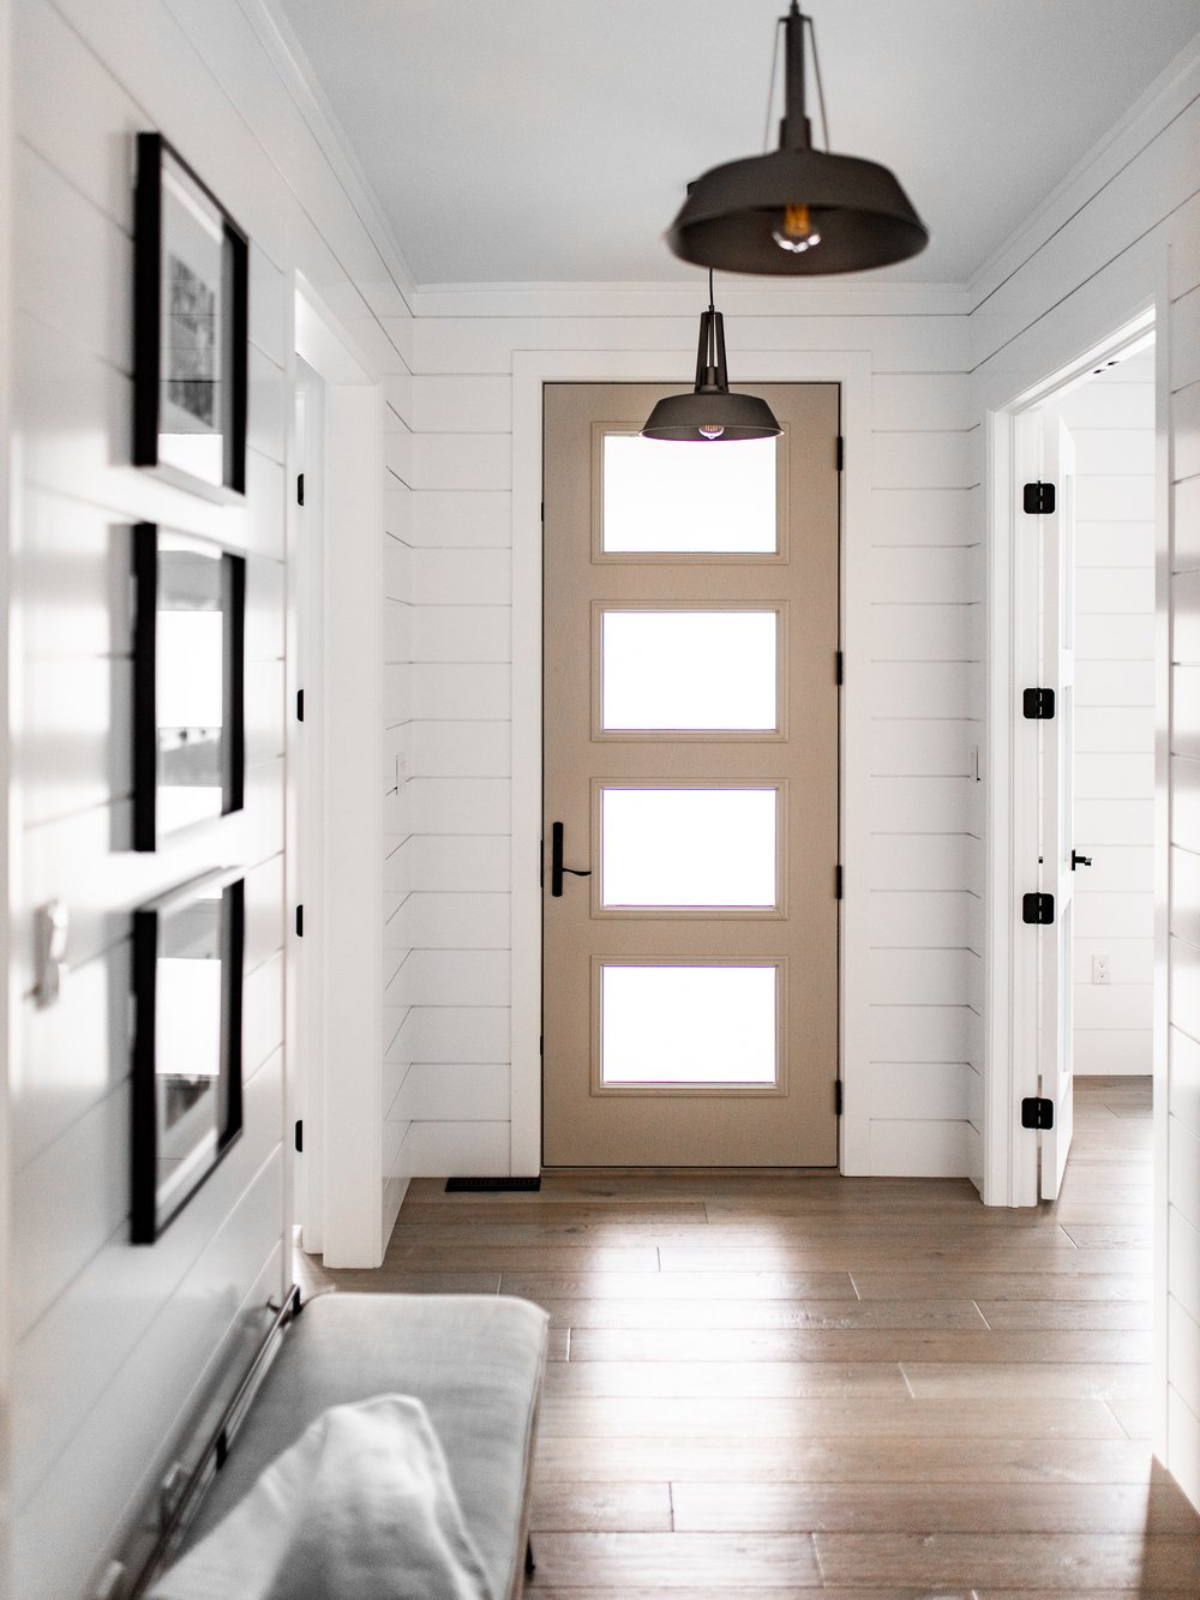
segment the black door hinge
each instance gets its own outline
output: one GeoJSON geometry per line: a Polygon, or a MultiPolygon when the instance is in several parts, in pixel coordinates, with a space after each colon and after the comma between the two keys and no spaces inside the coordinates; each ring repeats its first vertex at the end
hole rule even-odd
{"type": "Polygon", "coordinates": [[[301,472],[296,479],[296,492],[297,504],[302,507],[305,503],[305,475],[301,472]]]}
{"type": "Polygon", "coordinates": [[[840,474],[844,469],[845,452],[844,443],[844,438],[839,434],[836,441],[836,469],[840,474]]]}
{"type": "Polygon", "coordinates": [[[1056,497],[1055,484],[1039,482],[1025,483],[1023,493],[1023,508],[1025,513],[1031,515],[1046,515],[1053,514],[1056,508],[1056,497]]]}
{"type": "Polygon", "coordinates": [[[544,502],[545,501],[541,502],[540,515],[541,520],[544,524],[545,516],[545,509],[544,502]]]}
{"type": "Polygon", "coordinates": [[[1023,921],[1028,924],[1042,925],[1053,924],[1055,917],[1055,901],[1053,895],[1044,893],[1028,893],[1023,896],[1023,921]]]}
{"type": "Polygon", "coordinates": [[[1029,720],[1048,720],[1054,718],[1056,698],[1054,689],[1034,687],[1025,689],[1023,693],[1023,717],[1029,720]]]}
{"type": "Polygon", "coordinates": [[[302,689],[297,691],[296,702],[296,713],[297,721],[302,723],[305,719],[304,690],[302,689]]]}
{"type": "Polygon", "coordinates": [[[297,1153],[303,1153],[303,1119],[295,1121],[294,1134],[294,1148],[297,1153]]]}
{"type": "Polygon", "coordinates": [[[1054,1127],[1054,1102],[1048,1099],[1036,1097],[1022,1099],[1021,1106],[1021,1126],[1026,1129],[1048,1130],[1054,1127]]]}
{"type": "Polygon", "coordinates": [[[544,1036],[539,1036],[539,1056],[544,1055],[544,1036]]]}
{"type": "Polygon", "coordinates": [[[835,868],[835,898],[840,901],[843,897],[843,869],[840,863],[835,868]]]}
{"type": "Polygon", "coordinates": [[[304,937],[304,908],[303,904],[298,904],[295,911],[295,929],[297,937],[304,937]]]}
{"type": "Polygon", "coordinates": [[[836,1079],[834,1087],[835,1115],[840,1117],[843,1113],[843,1085],[842,1080],[836,1079]]]}
{"type": "Polygon", "coordinates": [[[835,681],[838,686],[844,685],[844,653],[839,649],[835,654],[835,681]]]}

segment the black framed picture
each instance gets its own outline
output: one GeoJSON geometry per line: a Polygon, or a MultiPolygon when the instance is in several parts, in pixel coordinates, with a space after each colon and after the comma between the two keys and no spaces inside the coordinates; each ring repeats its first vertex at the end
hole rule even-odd
{"type": "Polygon", "coordinates": [[[248,241],[243,232],[198,177],[158,133],[138,134],[135,221],[134,403],[133,464],[150,469],[179,486],[221,501],[244,493],[247,413],[248,241]]]}
{"type": "Polygon", "coordinates": [[[244,801],[244,703],[245,559],[208,542],[152,524],[138,524],[133,530],[133,573],[135,586],[133,700],[133,846],[138,851],[155,851],[163,840],[183,829],[242,808],[244,801]]]}
{"type": "Polygon", "coordinates": [[[242,1000],[244,933],[244,879],[240,869],[198,878],[137,910],[133,919],[133,977],[131,1239],[134,1244],[153,1243],[227,1154],[242,1129],[242,1000]]]}

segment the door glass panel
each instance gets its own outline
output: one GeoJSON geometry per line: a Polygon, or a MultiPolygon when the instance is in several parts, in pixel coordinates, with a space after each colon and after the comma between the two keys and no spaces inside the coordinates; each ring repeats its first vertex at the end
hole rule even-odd
{"type": "Polygon", "coordinates": [[[777,459],[775,438],[725,443],[711,450],[698,446],[676,446],[630,434],[609,433],[603,438],[601,550],[605,553],[748,554],[777,552],[777,459]]]}
{"type": "Polygon", "coordinates": [[[607,610],[603,613],[601,643],[602,672],[601,725],[604,730],[775,730],[777,726],[777,680],[778,612],[771,608],[751,611],[651,610],[627,611],[607,610]]]}
{"type": "Polygon", "coordinates": [[[680,788],[604,788],[601,803],[601,901],[605,907],[774,907],[777,902],[777,792],[776,788],[680,788]]]}
{"type": "Polygon", "coordinates": [[[768,1086],[777,1082],[777,966],[623,965],[604,964],[601,974],[601,1084],[606,1086],[709,1085],[768,1086]]]}

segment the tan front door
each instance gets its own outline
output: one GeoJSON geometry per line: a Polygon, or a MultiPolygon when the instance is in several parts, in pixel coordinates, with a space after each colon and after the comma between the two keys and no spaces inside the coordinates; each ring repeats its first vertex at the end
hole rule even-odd
{"type": "Polygon", "coordinates": [[[786,431],[780,440],[694,444],[641,440],[637,430],[664,389],[654,385],[548,385],[545,391],[544,1159],[547,1166],[815,1167],[836,1165],[838,764],[839,392],[836,385],[758,385],[786,431]]]}

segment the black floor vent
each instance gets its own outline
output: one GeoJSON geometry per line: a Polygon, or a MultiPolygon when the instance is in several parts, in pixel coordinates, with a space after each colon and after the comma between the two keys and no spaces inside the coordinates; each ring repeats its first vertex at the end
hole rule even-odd
{"type": "Polygon", "coordinates": [[[445,1193],[473,1192],[540,1192],[541,1181],[540,1177],[451,1177],[445,1182],[445,1193]]]}

